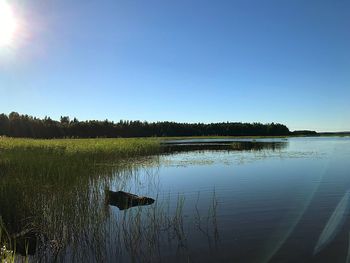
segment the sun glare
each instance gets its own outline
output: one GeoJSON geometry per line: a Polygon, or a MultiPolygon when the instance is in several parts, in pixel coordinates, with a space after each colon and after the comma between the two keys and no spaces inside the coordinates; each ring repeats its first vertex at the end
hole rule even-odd
{"type": "Polygon", "coordinates": [[[0,0],[0,47],[2,46],[6,46],[10,45],[13,41],[14,36],[17,26],[16,20],[14,16],[13,11],[10,5],[4,0],[0,0]]]}

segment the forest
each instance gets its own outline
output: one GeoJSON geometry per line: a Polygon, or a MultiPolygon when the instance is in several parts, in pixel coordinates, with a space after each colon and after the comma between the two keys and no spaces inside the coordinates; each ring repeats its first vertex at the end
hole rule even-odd
{"type": "Polygon", "coordinates": [[[59,122],[48,117],[42,119],[27,115],[23,115],[13,111],[9,115],[5,114],[0,114],[0,136],[27,138],[42,138],[46,139],[55,138],[100,138],[135,137],[156,137],[189,136],[269,136],[290,135],[291,133],[285,125],[277,123],[270,123],[266,124],[258,123],[226,122],[204,124],[206,123],[181,123],[165,121],[154,122],[121,120],[117,122],[107,120],[101,121],[96,120],[80,121],[75,118],[71,119],[67,116],[61,116],[59,122]]]}

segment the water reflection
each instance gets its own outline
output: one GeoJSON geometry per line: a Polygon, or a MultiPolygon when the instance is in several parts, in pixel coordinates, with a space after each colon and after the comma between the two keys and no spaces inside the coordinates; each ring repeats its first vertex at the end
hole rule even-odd
{"type": "Polygon", "coordinates": [[[231,151],[255,151],[270,150],[275,151],[284,149],[288,147],[288,141],[280,140],[282,141],[251,141],[253,140],[247,141],[221,141],[207,142],[209,141],[202,142],[194,140],[195,141],[191,141],[187,140],[185,144],[183,141],[177,142],[176,141],[164,144],[164,152],[170,153],[179,152],[204,151],[208,150],[215,151],[224,151],[222,150],[231,151]]]}

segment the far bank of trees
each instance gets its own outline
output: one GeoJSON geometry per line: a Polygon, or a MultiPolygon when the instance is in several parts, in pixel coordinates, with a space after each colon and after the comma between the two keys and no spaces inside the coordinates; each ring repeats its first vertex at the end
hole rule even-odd
{"type": "Polygon", "coordinates": [[[88,121],[79,121],[75,118],[71,119],[66,116],[62,116],[59,122],[48,117],[42,119],[26,115],[22,115],[16,112],[13,112],[8,115],[4,114],[0,114],[0,136],[36,138],[88,138],[105,137],[109,138],[122,137],[183,136],[266,136],[289,135],[290,131],[285,125],[276,123],[263,124],[259,123],[226,122],[205,124],[203,123],[180,123],[163,121],[163,122],[120,121],[115,123],[107,120],[103,121],[92,120],[88,121]]]}
{"type": "Polygon", "coordinates": [[[292,134],[294,135],[309,136],[313,136],[318,135],[316,131],[306,130],[296,130],[298,131],[293,131],[292,134]]]}

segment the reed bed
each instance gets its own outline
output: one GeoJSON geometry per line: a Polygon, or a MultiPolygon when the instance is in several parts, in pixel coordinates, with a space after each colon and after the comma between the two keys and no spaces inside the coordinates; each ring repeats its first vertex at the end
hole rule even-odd
{"type": "Polygon", "coordinates": [[[0,261],[1,263],[6,262],[14,262],[15,258],[15,252],[9,248],[12,248],[11,240],[2,221],[2,219],[0,216],[0,261]]]}
{"type": "Polygon", "coordinates": [[[10,233],[10,236],[16,235],[24,230],[29,230],[36,235],[43,232],[44,242],[54,248],[56,254],[75,237],[71,231],[79,232],[87,223],[85,216],[77,217],[77,215],[89,214],[94,213],[89,218],[96,223],[104,219],[104,207],[93,207],[97,200],[104,197],[101,193],[110,178],[121,175],[121,182],[128,179],[128,174],[132,174],[133,158],[155,154],[160,151],[160,142],[156,139],[67,139],[43,140],[10,138],[0,137],[0,196],[1,238],[0,242],[1,250],[1,262],[12,262],[10,256],[14,254],[14,245],[5,233],[10,233]]]}
{"type": "MultiPolygon", "coordinates": [[[[0,152],[3,156],[22,157],[29,154],[40,154],[38,155],[46,154],[65,155],[70,157],[76,155],[89,157],[112,158],[120,158],[142,156],[157,153],[160,151],[160,140],[155,138],[128,138],[106,139],[102,138],[94,139],[53,139],[49,140],[35,139],[9,138],[5,137],[0,137],[0,152]]],[[[3,159],[1,155],[0,160],[3,159]]]]}
{"type": "MultiPolygon", "coordinates": [[[[156,154],[161,152],[160,141],[155,139],[82,139],[43,140],[0,138],[0,214],[2,218],[0,232],[1,258],[0,262],[22,261],[21,254],[29,252],[29,261],[57,262],[72,261],[98,261],[114,258],[138,263],[140,258],[145,258],[148,262],[156,261],[163,257],[164,246],[173,247],[178,252],[180,260],[189,258],[187,237],[192,230],[203,234],[210,242],[217,239],[216,204],[215,194],[207,216],[197,217],[191,221],[184,216],[185,199],[181,194],[175,200],[156,198],[156,203],[147,207],[138,207],[118,212],[106,204],[104,190],[109,189],[132,191],[129,187],[145,187],[145,184],[150,184],[151,193],[157,188],[157,177],[147,173],[147,180],[140,182],[138,177],[142,168],[144,172],[146,167],[153,167],[157,170],[159,160],[156,154]],[[27,246],[19,238],[14,242],[14,236],[32,241],[27,246]],[[117,251],[110,251],[114,246],[117,251]]],[[[196,210],[192,207],[193,215],[196,210]]]]}

